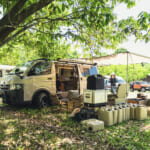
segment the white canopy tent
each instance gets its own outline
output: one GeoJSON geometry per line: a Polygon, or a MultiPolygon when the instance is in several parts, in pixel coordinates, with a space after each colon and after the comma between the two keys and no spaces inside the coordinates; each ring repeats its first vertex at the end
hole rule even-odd
{"type": "MultiPolygon", "coordinates": [[[[142,54],[137,54],[132,52],[128,52],[126,53],[122,53],[114,54],[106,56],[100,57],[93,57],[90,61],[94,62],[92,63],[97,63],[99,67],[100,66],[115,65],[127,65],[127,84],[128,82],[128,65],[131,64],[149,63],[150,63],[150,57],[141,55],[142,54]]],[[[81,59],[85,61],[90,60],[88,59],[82,58],[84,59],[81,59]]],[[[127,92],[127,89],[126,90],[127,92]]]]}
{"type": "Polygon", "coordinates": [[[150,63],[150,57],[139,55],[141,54],[131,53],[133,52],[130,52],[126,53],[120,53],[106,56],[102,57],[92,58],[92,61],[96,63],[100,66],[111,65],[122,65],[131,64],[146,63],[150,63]]]}

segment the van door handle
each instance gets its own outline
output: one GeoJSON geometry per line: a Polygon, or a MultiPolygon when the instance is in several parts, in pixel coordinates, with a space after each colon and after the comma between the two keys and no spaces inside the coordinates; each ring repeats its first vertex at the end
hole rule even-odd
{"type": "Polygon", "coordinates": [[[52,80],[52,78],[48,78],[48,80],[52,80]]]}

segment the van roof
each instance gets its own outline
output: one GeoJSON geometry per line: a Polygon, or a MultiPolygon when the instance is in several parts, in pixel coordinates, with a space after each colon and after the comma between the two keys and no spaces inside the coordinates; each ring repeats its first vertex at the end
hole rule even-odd
{"type": "Polygon", "coordinates": [[[88,61],[84,61],[83,59],[83,61],[76,59],[59,59],[58,62],[67,63],[81,64],[92,65],[97,65],[97,63],[92,63],[88,61]]]}
{"type": "MultiPolygon", "coordinates": [[[[93,63],[89,61],[82,60],[74,59],[59,59],[56,61],[51,61],[57,63],[58,62],[62,63],[65,64],[63,63],[68,64],[66,63],[71,64],[80,64],[93,65],[97,65],[97,63],[93,63]]],[[[50,61],[48,59],[42,58],[41,59],[31,60],[32,61],[43,61],[41,60],[50,61]]]]}
{"type": "MultiPolygon", "coordinates": [[[[108,76],[104,76],[105,79],[109,79],[111,77],[107,75],[108,76]]],[[[122,77],[118,76],[115,77],[118,79],[123,79],[124,80],[122,77]]]]}

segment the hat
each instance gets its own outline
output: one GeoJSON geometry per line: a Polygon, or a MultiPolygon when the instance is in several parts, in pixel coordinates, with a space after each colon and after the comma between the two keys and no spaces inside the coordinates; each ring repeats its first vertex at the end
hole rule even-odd
{"type": "Polygon", "coordinates": [[[112,71],[111,75],[115,75],[114,71],[113,73],[112,71]]]}

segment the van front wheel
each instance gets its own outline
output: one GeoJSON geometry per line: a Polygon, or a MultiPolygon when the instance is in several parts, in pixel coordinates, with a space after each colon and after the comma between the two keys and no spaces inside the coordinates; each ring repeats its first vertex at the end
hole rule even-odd
{"type": "Polygon", "coordinates": [[[48,99],[49,101],[49,98],[47,94],[43,92],[42,92],[38,94],[37,93],[36,99],[36,103],[39,108],[45,108],[49,106],[48,99]]]}

